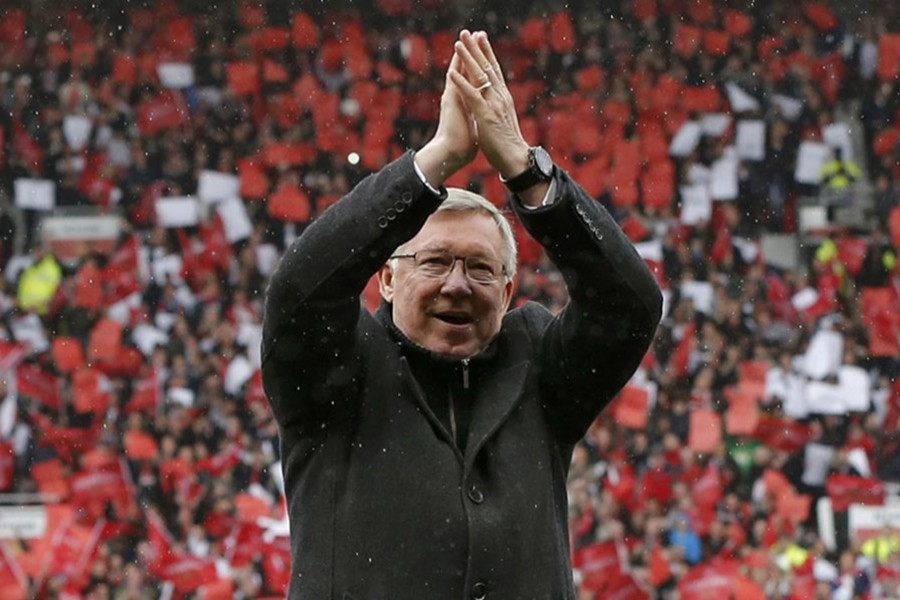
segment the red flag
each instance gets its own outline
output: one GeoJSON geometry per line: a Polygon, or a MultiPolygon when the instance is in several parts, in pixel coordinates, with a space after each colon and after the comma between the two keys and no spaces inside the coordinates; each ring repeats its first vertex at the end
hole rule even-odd
{"type": "Polygon", "coordinates": [[[573,22],[567,10],[560,10],[551,18],[550,27],[550,45],[554,52],[558,54],[564,54],[569,52],[575,48],[576,38],[573,22]]]}
{"type": "Polygon", "coordinates": [[[273,592],[279,594],[286,594],[290,582],[291,572],[291,553],[289,538],[281,537],[265,545],[262,553],[263,559],[263,572],[267,587],[273,592]]]}
{"type": "Polygon", "coordinates": [[[613,412],[616,422],[624,427],[642,429],[646,426],[648,414],[648,402],[649,394],[647,390],[636,386],[626,385],[620,393],[614,404],[613,412]]]}
{"type": "Polygon", "coordinates": [[[51,409],[58,410],[60,406],[60,392],[58,378],[51,373],[45,372],[38,364],[20,364],[16,370],[16,382],[18,393],[38,402],[51,409]]]}
{"type": "Polygon", "coordinates": [[[660,544],[656,543],[651,551],[649,562],[650,571],[649,578],[651,584],[655,587],[659,587],[669,580],[672,576],[672,572],[669,561],[666,557],[660,544]]]}
{"type": "Polygon", "coordinates": [[[573,556],[573,567],[578,568],[582,575],[582,588],[593,591],[598,591],[604,586],[607,579],[621,572],[621,564],[616,541],[596,543],[576,550],[573,556]]]}
{"type": "Polygon", "coordinates": [[[710,462],[704,471],[702,476],[692,485],[691,491],[692,499],[697,507],[708,510],[714,508],[724,495],[722,483],[719,470],[712,461],[710,462]]]}
{"type": "Polygon", "coordinates": [[[177,127],[188,122],[189,110],[186,102],[181,94],[173,90],[166,90],[147,100],[137,107],[137,124],[143,134],[153,134],[165,129],[169,129],[177,127]]]}
{"type": "Polygon", "coordinates": [[[148,551],[143,557],[149,572],[156,576],[161,576],[166,565],[172,562],[175,555],[172,549],[174,541],[161,517],[153,510],[147,510],[145,514],[147,519],[147,529],[148,551]]]}
{"type": "Polygon", "coordinates": [[[192,592],[204,585],[218,580],[217,570],[213,559],[197,557],[186,553],[180,553],[175,555],[172,561],[163,568],[161,577],[173,583],[176,591],[183,594],[192,592]]]}
{"type": "Polygon", "coordinates": [[[28,596],[28,582],[25,574],[20,567],[16,560],[8,550],[5,541],[0,541],[0,597],[9,600],[25,600],[28,596]]]}
{"type": "Polygon", "coordinates": [[[730,597],[733,582],[733,578],[736,573],[736,568],[733,564],[709,561],[692,568],[681,580],[678,585],[679,597],[683,600],[720,600],[730,597]]]}
{"type": "Polygon", "coordinates": [[[159,404],[161,394],[160,387],[160,383],[155,369],[151,369],[149,373],[141,379],[135,382],[131,396],[129,401],[125,408],[127,413],[148,409],[154,411],[159,404]]]}
{"type": "Polygon", "coordinates": [[[217,476],[239,464],[241,460],[240,456],[241,452],[241,448],[237,443],[232,443],[220,452],[208,458],[200,460],[195,463],[195,469],[198,471],[208,471],[212,476],[217,476]]]}
{"type": "Polygon", "coordinates": [[[782,419],[771,417],[762,417],[752,437],[760,440],[763,444],[791,453],[804,446],[811,435],[807,425],[790,419],[782,419]]]}
{"type": "Polygon", "coordinates": [[[718,413],[712,410],[694,410],[690,414],[688,445],[691,450],[700,453],[713,453],[721,442],[722,436],[722,421],[718,413]]]}
{"type": "Polygon", "coordinates": [[[102,271],[101,278],[107,288],[105,303],[112,304],[139,290],[141,286],[138,279],[139,273],[139,262],[138,258],[140,245],[137,236],[133,235],[127,238],[111,255],[107,264],[102,271]]]}
{"type": "Polygon", "coordinates": [[[118,463],[91,469],[82,469],[71,478],[72,504],[81,507],[96,518],[104,515],[107,503],[112,503],[117,509],[120,514],[124,514],[134,500],[130,483],[126,474],[124,465],[118,463]]]}
{"type": "Polygon", "coordinates": [[[834,474],[829,476],[826,482],[826,490],[831,499],[833,510],[839,512],[847,510],[851,504],[878,505],[884,504],[886,493],[885,484],[879,480],[848,475],[834,474]]]}
{"type": "Polygon", "coordinates": [[[151,460],[157,458],[159,454],[158,444],[152,435],[136,429],[132,429],[124,434],[123,444],[126,456],[132,460],[151,460]]]}
{"type": "Polygon", "coordinates": [[[241,520],[235,524],[224,543],[226,549],[225,555],[233,567],[239,568],[250,564],[264,552],[264,543],[263,539],[264,529],[253,521],[241,520]]]}
{"type": "Polygon", "coordinates": [[[15,478],[15,456],[13,446],[4,440],[0,440],[0,491],[11,491],[15,478]]]}
{"type": "Polygon", "coordinates": [[[667,366],[667,371],[675,377],[681,378],[688,374],[689,366],[689,359],[691,351],[696,344],[695,333],[696,335],[696,323],[692,322],[683,328],[682,337],[673,353],[670,357],[667,366]]]}
{"type": "Polygon", "coordinates": [[[83,413],[92,412],[99,415],[105,412],[112,400],[109,382],[98,369],[82,368],[73,373],[73,404],[76,410],[83,413]]]}
{"type": "Polygon", "coordinates": [[[115,363],[118,356],[122,348],[121,344],[122,340],[122,325],[117,321],[108,318],[104,318],[99,320],[93,328],[90,336],[88,348],[88,359],[91,363],[100,362],[115,363]]]}
{"type": "Polygon", "coordinates": [[[27,355],[27,348],[24,344],[0,340],[0,373],[7,372],[17,367],[27,355]]]}
{"type": "Polygon", "coordinates": [[[312,49],[317,47],[319,43],[319,34],[318,27],[313,18],[307,13],[301,11],[294,14],[292,21],[292,41],[298,48],[305,49],[312,49]]]}

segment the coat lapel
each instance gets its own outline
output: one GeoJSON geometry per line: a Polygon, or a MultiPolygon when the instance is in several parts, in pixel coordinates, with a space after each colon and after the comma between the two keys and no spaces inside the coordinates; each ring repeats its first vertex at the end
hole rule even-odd
{"type": "Polygon", "coordinates": [[[426,399],[423,390],[413,375],[408,361],[405,356],[401,356],[400,361],[402,368],[404,381],[406,386],[410,391],[415,399],[416,403],[424,414],[439,438],[449,445],[454,452],[458,460],[462,462],[463,458],[452,437],[438,417],[434,413],[426,399]]]}
{"type": "Polygon", "coordinates": [[[519,402],[528,371],[529,361],[523,361],[495,373],[478,383],[480,388],[475,398],[466,448],[465,465],[465,473],[469,472],[477,454],[488,439],[495,433],[519,402]]]}

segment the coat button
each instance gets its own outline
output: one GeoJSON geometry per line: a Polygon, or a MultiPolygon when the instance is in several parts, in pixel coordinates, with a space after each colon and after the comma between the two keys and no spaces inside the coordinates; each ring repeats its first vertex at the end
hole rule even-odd
{"type": "Polygon", "coordinates": [[[484,495],[477,487],[473,485],[468,491],[468,496],[471,501],[476,504],[481,504],[484,500],[484,495]]]}
{"type": "Polygon", "coordinates": [[[384,216],[377,218],[377,224],[380,228],[384,229],[388,227],[388,220],[384,216]]]}
{"type": "Polygon", "coordinates": [[[413,200],[413,195],[409,192],[404,192],[401,196],[402,202],[406,204],[407,205],[411,204],[413,200]]]}
{"type": "Polygon", "coordinates": [[[406,206],[402,201],[399,200],[394,203],[394,208],[398,214],[405,210],[406,206]]]}
{"type": "Polygon", "coordinates": [[[481,582],[473,584],[470,595],[472,600],[483,600],[486,598],[487,590],[487,586],[481,582]]]}
{"type": "Polygon", "coordinates": [[[397,212],[396,210],[392,208],[388,208],[385,213],[386,218],[389,220],[395,220],[397,216],[397,212]]]}

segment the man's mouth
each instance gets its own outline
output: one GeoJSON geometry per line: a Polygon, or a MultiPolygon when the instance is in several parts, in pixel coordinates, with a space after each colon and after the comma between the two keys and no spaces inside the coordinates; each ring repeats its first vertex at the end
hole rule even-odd
{"type": "Polygon", "coordinates": [[[459,326],[468,325],[474,322],[474,319],[468,314],[464,312],[454,311],[447,311],[443,312],[434,313],[435,318],[452,325],[459,326]]]}

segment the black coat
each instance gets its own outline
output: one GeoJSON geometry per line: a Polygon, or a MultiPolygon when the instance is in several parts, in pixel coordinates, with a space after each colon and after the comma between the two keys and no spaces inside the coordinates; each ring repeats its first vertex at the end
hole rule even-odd
{"type": "MultiPolygon", "coordinates": [[[[661,296],[652,275],[608,213],[558,168],[555,204],[532,211],[514,207],[530,233],[543,245],[567,281],[571,302],[557,318],[533,302],[508,313],[490,349],[466,365],[473,401],[464,455],[432,409],[410,368],[409,349],[379,320],[360,307],[359,296],[366,283],[398,245],[413,237],[444,198],[431,193],[415,173],[410,153],[366,179],[320,218],[287,250],[271,280],[267,296],[263,336],[263,381],[280,429],[283,465],[292,533],[293,573],[290,598],[366,600],[496,598],[573,598],[565,483],[573,446],[638,365],[650,343],[660,316],[661,296]]],[[[447,360],[440,367],[450,374],[464,364],[447,360]]]]}

